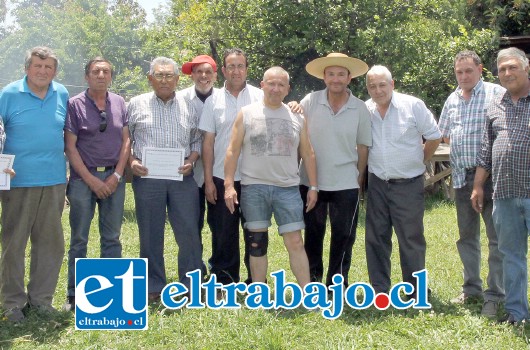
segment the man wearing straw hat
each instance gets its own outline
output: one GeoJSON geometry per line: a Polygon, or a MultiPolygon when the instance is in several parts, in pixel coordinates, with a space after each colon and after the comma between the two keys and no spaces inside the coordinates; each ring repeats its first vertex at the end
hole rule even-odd
{"type": "Polygon", "coordinates": [[[370,114],[364,102],[353,96],[348,86],[352,78],[362,75],[368,70],[367,63],[340,53],[330,53],[327,57],[317,58],[306,65],[307,73],[325,81],[326,89],[307,94],[301,102],[307,122],[309,137],[314,149],[317,161],[317,169],[318,187],[310,186],[309,179],[304,167],[300,169],[302,199],[306,200],[308,191],[319,191],[318,200],[313,210],[304,214],[305,228],[305,247],[309,261],[311,281],[321,282],[323,275],[323,246],[327,217],[329,211],[331,230],[331,241],[329,263],[326,284],[331,286],[333,274],[343,275],[345,285],[348,285],[348,273],[350,268],[352,249],[356,236],[356,229],[358,216],[359,192],[367,163],[368,147],[372,145],[370,114]]]}
{"type": "MultiPolygon", "coordinates": [[[[392,250],[392,227],[398,239],[400,259],[403,281],[416,285],[416,281],[412,274],[425,268],[425,260],[426,246],[423,223],[424,207],[424,182],[425,162],[431,158],[441,141],[441,134],[432,114],[421,100],[415,97],[395,92],[393,79],[389,70],[383,66],[373,66],[367,74],[366,85],[371,98],[366,103],[371,113],[373,143],[369,155],[368,200],[366,210],[366,251],[368,271],[370,282],[376,293],[388,293],[390,289],[390,257],[392,250]],[[425,145],[422,138],[426,139],[425,145]]],[[[408,296],[415,298],[415,291],[408,296]]]]}

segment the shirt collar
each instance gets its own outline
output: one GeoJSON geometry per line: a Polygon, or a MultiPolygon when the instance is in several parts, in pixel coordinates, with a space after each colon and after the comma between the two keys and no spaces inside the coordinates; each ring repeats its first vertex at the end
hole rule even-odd
{"type": "MultiPolygon", "coordinates": [[[[328,89],[327,87],[323,90],[322,91],[323,93],[321,94],[317,103],[329,106],[328,97],[328,89]]],[[[348,89],[348,99],[346,103],[345,102],[345,106],[352,107],[354,106],[354,103],[352,97],[353,96],[351,90],[348,89]]]]}
{"type": "MultiPolygon", "coordinates": [[[[472,92],[472,96],[476,96],[479,92],[481,92],[484,86],[483,80],[481,79],[479,79],[478,83],[473,87],[472,92]]],[[[462,97],[463,91],[460,87],[461,86],[458,86],[455,91],[459,97],[462,97]]]]}
{"type": "MultiPolygon", "coordinates": [[[[511,96],[511,95],[507,89],[506,90],[502,98],[502,100],[508,101],[512,101],[511,96]]],[[[527,99],[530,98],[530,90],[528,94],[527,95],[527,96],[520,98],[519,100],[523,99],[527,99]]]]}
{"type": "MultiPolygon", "coordinates": [[[[95,103],[95,102],[92,97],[88,94],[88,89],[89,91],[88,87],[85,91],[85,95],[87,99],[88,98],[91,101],[95,103]]],[[[106,95],[106,101],[108,104],[109,100],[109,94],[107,90],[106,95]]]]}
{"type": "MultiPolygon", "coordinates": [[[[19,91],[22,92],[34,94],[34,93],[29,87],[27,83],[27,75],[24,75],[23,79],[21,80],[22,84],[20,86],[19,91]]],[[[49,85],[46,97],[47,96],[51,93],[49,92],[55,92],[57,89],[57,87],[54,81],[52,80],[49,85]]]]}
{"type": "Polygon", "coordinates": [[[176,91],[173,96],[173,97],[166,102],[165,102],[158,97],[154,91],[153,92],[153,99],[155,99],[159,103],[163,105],[169,105],[173,104],[176,97],[176,91]]]}
{"type": "MultiPolygon", "coordinates": [[[[225,80],[223,87],[225,91],[226,94],[232,95],[229,91],[226,86],[227,82],[225,80]]],[[[244,85],[243,89],[241,89],[240,93],[244,92],[247,88],[248,84],[248,81],[245,81],[245,85],[244,85]]]]}

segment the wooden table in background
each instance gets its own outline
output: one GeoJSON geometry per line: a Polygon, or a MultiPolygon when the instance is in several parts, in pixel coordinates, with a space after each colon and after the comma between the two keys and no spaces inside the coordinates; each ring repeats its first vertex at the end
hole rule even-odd
{"type": "Polygon", "coordinates": [[[450,146],[444,143],[441,143],[435,152],[429,163],[427,165],[427,172],[432,175],[425,180],[424,188],[439,183],[443,191],[446,198],[453,200],[454,198],[454,191],[452,187],[451,174],[452,170],[449,164],[450,146]]]}

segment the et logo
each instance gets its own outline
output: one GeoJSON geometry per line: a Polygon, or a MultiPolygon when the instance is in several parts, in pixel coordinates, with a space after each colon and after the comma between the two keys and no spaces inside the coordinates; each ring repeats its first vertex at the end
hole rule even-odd
{"type": "Polygon", "coordinates": [[[75,324],[77,330],[146,330],[148,314],[147,301],[147,259],[131,258],[110,259],[102,258],[85,258],[83,259],[76,259],[75,294],[76,299],[75,324]]]}

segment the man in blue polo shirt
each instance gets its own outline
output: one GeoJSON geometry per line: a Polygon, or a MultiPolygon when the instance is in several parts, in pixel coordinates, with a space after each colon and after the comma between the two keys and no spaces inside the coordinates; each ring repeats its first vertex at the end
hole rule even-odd
{"type": "Polygon", "coordinates": [[[58,61],[56,56],[48,47],[35,47],[28,52],[25,59],[25,76],[20,80],[11,83],[4,88],[0,94],[0,112],[5,126],[6,138],[4,153],[16,155],[13,167],[17,174],[11,182],[11,190],[1,192],[2,207],[0,296],[5,316],[9,321],[18,322],[25,318],[24,310],[32,308],[39,312],[53,312],[52,302],[64,253],[64,242],[61,218],[64,202],[66,179],[66,164],[64,154],[63,130],[65,121],[68,93],[64,86],[53,81],[57,71],[58,61]],[[31,260],[29,278],[26,294],[24,283],[25,267],[25,250],[29,239],[31,239],[31,260]]]}

